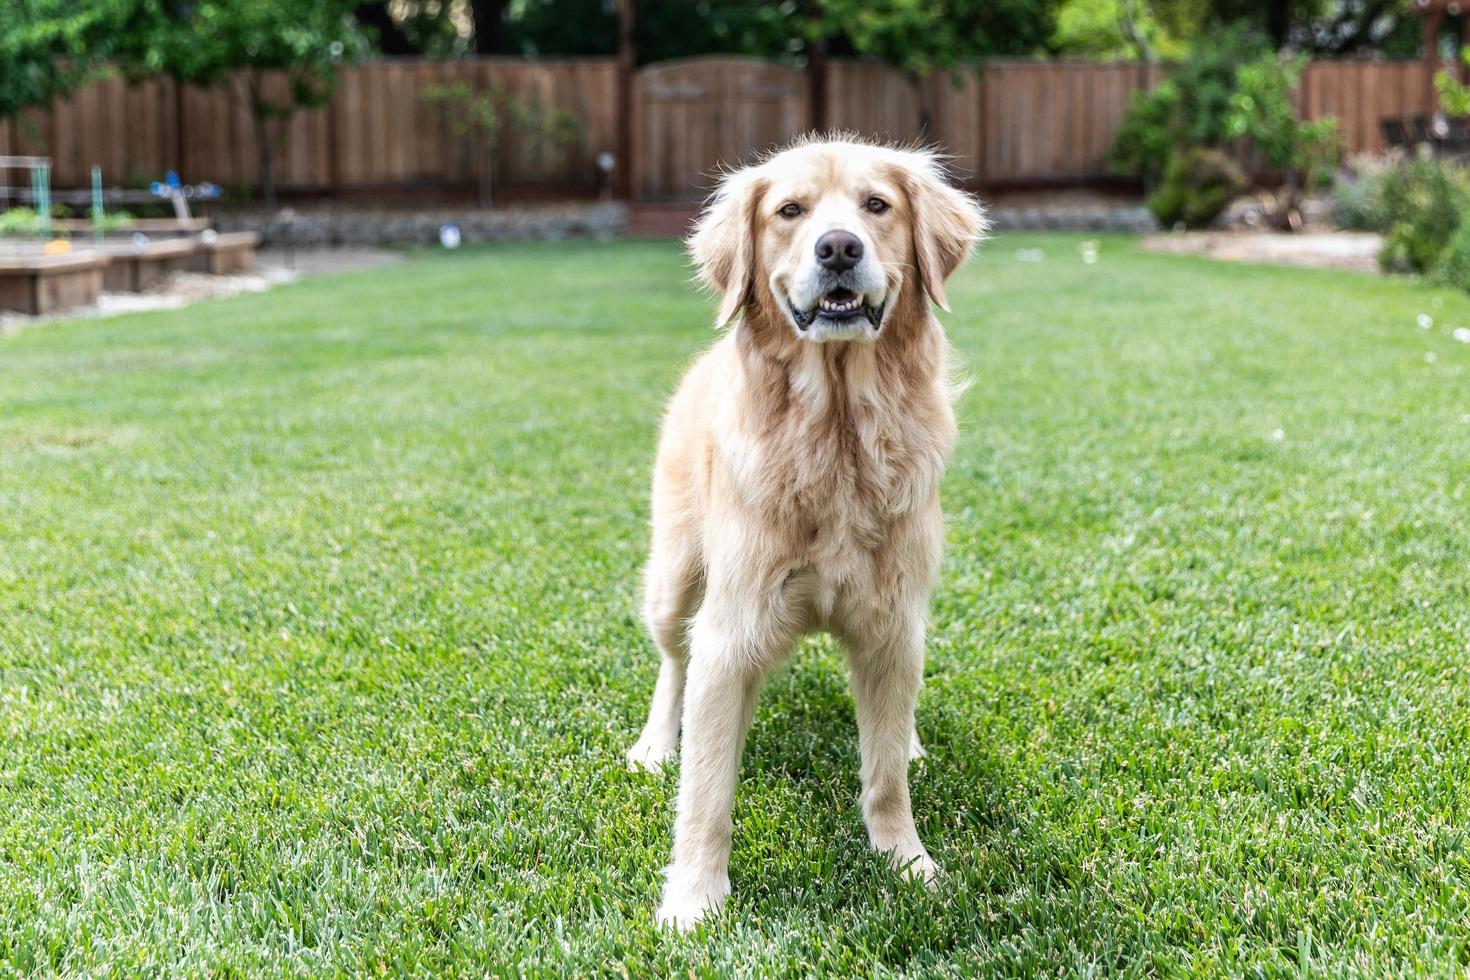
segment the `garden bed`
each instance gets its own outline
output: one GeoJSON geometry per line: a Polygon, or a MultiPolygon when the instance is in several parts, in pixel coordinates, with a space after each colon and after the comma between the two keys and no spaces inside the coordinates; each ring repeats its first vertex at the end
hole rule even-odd
{"type": "Polygon", "coordinates": [[[205,233],[197,240],[198,246],[189,265],[190,271],[218,275],[233,275],[248,274],[253,270],[255,252],[261,240],[261,235],[253,232],[205,233]]]}
{"type": "Polygon", "coordinates": [[[12,251],[0,254],[0,310],[35,316],[95,304],[103,288],[103,271],[108,263],[107,255],[94,251],[81,251],[60,255],[43,255],[38,252],[12,251]]]}
{"type": "Polygon", "coordinates": [[[189,270],[200,247],[198,240],[191,238],[167,238],[159,241],[137,244],[130,242],[104,242],[99,248],[110,260],[103,272],[103,289],[108,292],[143,292],[161,283],[173,274],[189,270]]]}
{"type": "MultiPolygon", "coordinates": [[[[119,238],[129,238],[140,233],[155,238],[197,235],[209,229],[210,223],[208,219],[200,218],[183,219],[171,218],[134,218],[104,231],[104,237],[119,238]]],[[[89,238],[93,235],[94,223],[89,219],[55,218],[52,222],[52,229],[59,233],[65,232],[75,238],[89,238]]]]}

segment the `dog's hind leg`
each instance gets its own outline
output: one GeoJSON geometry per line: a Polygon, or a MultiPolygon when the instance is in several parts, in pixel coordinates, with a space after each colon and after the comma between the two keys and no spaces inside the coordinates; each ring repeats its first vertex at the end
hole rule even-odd
{"type": "Polygon", "coordinates": [[[639,739],[626,756],[630,768],[656,770],[676,753],[681,718],[688,654],[687,624],[702,596],[702,577],[696,548],[688,541],[660,541],[656,546],[647,568],[644,607],[644,617],[652,638],[661,655],[661,664],[647,720],[639,739]]]}

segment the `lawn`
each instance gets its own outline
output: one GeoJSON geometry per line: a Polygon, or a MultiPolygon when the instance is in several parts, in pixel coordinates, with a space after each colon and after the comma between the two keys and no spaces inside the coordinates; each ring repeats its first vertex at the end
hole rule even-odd
{"type": "Polygon", "coordinates": [[[1470,321],[1470,297],[1365,275],[1233,265],[1138,253],[1127,239],[1106,239],[1093,266],[1068,236],[1001,236],[955,279],[946,324],[973,382],[960,406],[961,440],[943,492],[950,527],[918,723],[930,756],[912,771],[920,832],[947,873],[936,893],[897,880],[867,848],[858,808],[856,734],[840,656],[828,639],[809,640],[764,691],[741,772],[728,910],[689,938],[661,934],[652,923],[677,779],[625,771],[658,664],[636,614],[656,419],[682,367],[709,339],[710,312],[672,243],[554,244],[463,251],[164,313],[44,325],[0,342],[0,972],[597,974],[780,973],[1288,972],[1447,973],[1470,966],[1470,349],[1450,333],[1470,321]]]}

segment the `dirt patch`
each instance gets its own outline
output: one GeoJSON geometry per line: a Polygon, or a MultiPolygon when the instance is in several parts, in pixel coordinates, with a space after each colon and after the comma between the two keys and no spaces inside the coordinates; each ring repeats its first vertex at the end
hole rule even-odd
{"type": "Polygon", "coordinates": [[[1220,260],[1296,266],[1378,271],[1377,257],[1383,243],[1382,235],[1358,232],[1287,234],[1260,232],[1182,232],[1147,236],[1141,246],[1147,251],[1170,254],[1196,255],[1220,260]]]}

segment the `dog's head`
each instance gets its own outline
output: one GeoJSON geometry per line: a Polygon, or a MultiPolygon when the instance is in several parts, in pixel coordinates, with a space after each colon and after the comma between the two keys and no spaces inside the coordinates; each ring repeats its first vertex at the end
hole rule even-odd
{"type": "Polygon", "coordinates": [[[785,319],[799,339],[814,342],[878,339],[903,289],[923,290],[932,301],[947,310],[944,283],[987,230],[982,208],[973,198],[950,186],[932,153],[837,140],[800,143],[758,164],[727,175],[687,243],[703,280],[722,296],[716,325],[723,325],[743,310],[757,306],[785,319]]]}

